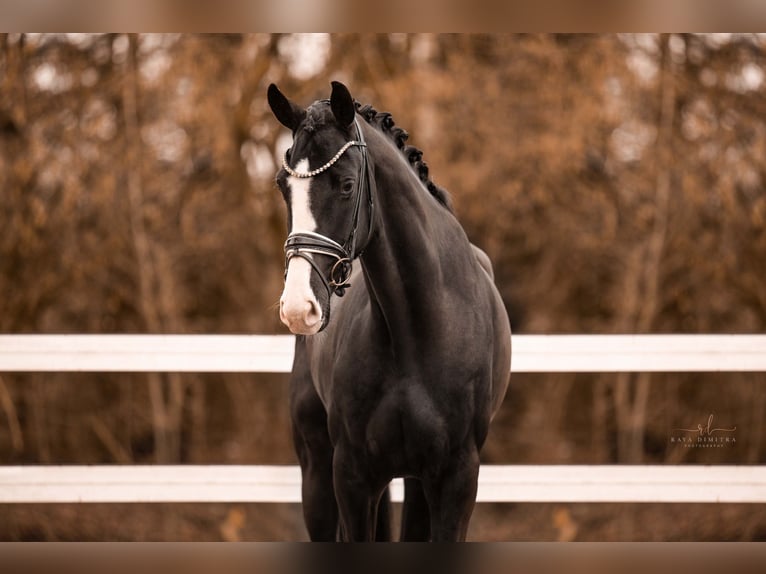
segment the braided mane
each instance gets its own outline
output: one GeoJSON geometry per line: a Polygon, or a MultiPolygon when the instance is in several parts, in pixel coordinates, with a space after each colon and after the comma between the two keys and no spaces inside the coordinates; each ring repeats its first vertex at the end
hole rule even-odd
{"type": "Polygon", "coordinates": [[[390,112],[379,112],[368,104],[363,105],[355,101],[357,112],[364,118],[367,123],[376,128],[393,142],[403,155],[431,195],[443,206],[449,211],[453,213],[452,204],[448,192],[429,179],[429,170],[428,165],[423,159],[423,151],[414,146],[406,145],[409,133],[396,125],[390,112]]]}

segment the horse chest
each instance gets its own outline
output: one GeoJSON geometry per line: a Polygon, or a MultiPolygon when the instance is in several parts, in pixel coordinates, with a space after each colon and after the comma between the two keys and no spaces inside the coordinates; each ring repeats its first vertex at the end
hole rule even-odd
{"type": "Polygon", "coordinates": [[[417,472],[429,458],[440,458],[446,454],[450,431],[447,416],[422,385],[411,381],[406,383],[398,379],[381,378],[376,389],[354,387],[353,381],[336,381],[327,404],[328,428],[333,445],[353,453],[354,457],[374,469],[394,476],[417,472]]]}

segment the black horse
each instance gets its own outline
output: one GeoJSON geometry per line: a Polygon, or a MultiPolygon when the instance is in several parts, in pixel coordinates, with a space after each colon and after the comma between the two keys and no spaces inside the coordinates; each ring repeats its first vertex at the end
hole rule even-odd
{"type": "Polygon", "coordinates": [[[511,353],[509,320],[494,282],[488,257],[471,244],[449,207],[446,194],[431,182],[420,151],[405,144],[407,133],[394,125],[390,115],[357,105],[344,85],[333,81],[331,99],[318,101],[305,110],[290,101],[272,83],[267,98],[276,118],[293,133],[293,143],[275,180],[287,203],[289,234],[285,245],[286,263],[285,288],[280,300],[280,318],[297,336],[291,387],[291,411],[294,440],[303,476],[303,512],[311,540],[370,541],[389,537],[387,485],[395,477],[405,477],[405,495],[401,531],[403,540],[464,541],[476,498],[480,450],[487,436],[490,420],[504,398],[509,379],[511,353]],[[357,257],[362,264],[352,271],[352,263],[357,257]]]}

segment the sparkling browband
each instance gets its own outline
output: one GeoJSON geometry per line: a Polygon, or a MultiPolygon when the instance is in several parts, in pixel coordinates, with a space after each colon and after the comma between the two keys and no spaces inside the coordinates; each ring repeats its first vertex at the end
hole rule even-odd
{"type": "Polygon", "coordinates": [[[283,166],[289,175],[298,178],[310,178],[322,173],[328,169],[339,160],[342,155],[352,146],[366,146],[365,142],[353,140],[348,142],[343,145],[333,158],[330,159],[326,164],[314,170],[307,172],[297,172],[288,165],[287,158],[288,149],[285,153],[283,160],[283,166]]]}

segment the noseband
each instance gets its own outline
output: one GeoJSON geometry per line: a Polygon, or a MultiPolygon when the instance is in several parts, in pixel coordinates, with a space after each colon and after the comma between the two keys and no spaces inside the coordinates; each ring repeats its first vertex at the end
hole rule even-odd
{"type": "Polygon", "coordinates": [[[287,151],[283,160],[283,167],[290,176],[304,179],[316,176],[324,172],[337,162],[347,150],[357,145],[362,151],[362,160],[357,181],[356,195],[349,234],[345,242],[341,244],[326,236],[315,232],[294,232],[289,235],[284,245],[285,255],[285,275],[292,258],[297,256],[306,260],[321,279],[328,293],[328,301],[332,294],[342,297],[349,286],[353,260],[361,255],[369,242],[373,231],[374,212],[373,195],[370,188],[370,175],[367,154],[367,147],[360,126],[355,118],[357,139],[345,143],[335,155],[335,156],[322,166],[309,172],[297,172],[287,164],[287,151]],[[361,209],[362,195],[367,195],[369,214],[368,234],[365,243],[359,250],[356,246],[356,236],[361,209]],[[312,258],[311,254],[325,255],[335,259],[327,279],[312,258]]]}

